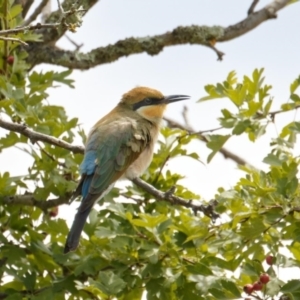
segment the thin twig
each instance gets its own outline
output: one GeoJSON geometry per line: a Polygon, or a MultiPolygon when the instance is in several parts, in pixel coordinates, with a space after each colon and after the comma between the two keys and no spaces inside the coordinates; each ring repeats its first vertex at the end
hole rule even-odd
{"type": "Polygon", "coordinates": [[[183,109],[182,114],[185,124],[186,128],[191,128],[191,127],[188,116],[188,110],[187,106],[184,106],[183,109]]]}
{"type": "MultiPolygon", "coordinates": [[[[183,125],[173,120],[166,117],[164,117],[164,120],[167,122],[169,127],[172,128],[178,128],[184,130],[185,130],[191,134],[196,134],[198,135],[200,140],[206,143],[208,142],[208,140],[205,136],[198,132],[194,130],[190,130],[183,125]]],[[[221,148],[219,151],[226,159],[230,159],[240,165],[250,165],[248,162],[239,156],[233,153],[225,148],[221,148]]]]}
{"type": "Polygon", "coordinates": [[[207,46],[213,50],[217,55],[217,59],[218,61],[222,61],[223,59],[223,55],[224,57],[225,53],[219,50],[214,46],[210,44],[208,45],[207,46]]]}
{"type": "Polygon", "coordinates": [[[296,109],[300,108],[300,107],[299,103],[298,105],[294,105],[296,106],[292,109],[288,110],[279,110],[271,112],[268,113],[268,114],[271,118],[272,121],[274,121],[276,115],[279,114],[291,111],[292,110],[298,110],[296,109]]]}
{"type": "MultiPolygon", "coordinates": [[[[4,53],[3,68],[4,74],[7,74],[7,69],[8,65],[7,58],[9,54],[8,40],[6,39],[4,39],[4,53]]],[[[7,31],[9,27],[8,16],[8,1],[10,0],[4,0],[4,15],[3,19],[4,32],[6,29],[7,31]]]]}
{"type": "Polygon", "coordinates": [[[61,25],[59,24],[61,23],[45,24],[38,23],[34,25],[22,26],[11,29],[3,30],[0,31],[0,36],[11,34],[14,34],[26,31],[39,29],[44,28],[56,28],[61,25]]]}
{"type": "Polygon", "coordinates": [[[248,16],[254,13],[254,10],[259,1],[260,0],[253,0],[253,1],[250,7],[247,12],[248,16]]]}
{"type": "Polygon", "coordinates": [[[189,201],[180,197],[174,195],[175,188],[171,189],[171,190],[166,192],[162,192],[158,190],[151,185],[139,178],[136,178],[131,181],[135,184],[153,196],[158,200],[166,201],[174,205],[178,205],[183,206],[189,208],[191,208],[195,213],[199,211],[203,212],[206,216],[210,217],[213,221],[220,217],[219,216],[214,210],[215,206],[215,203],[214,203],[207,205],[196,205],[191,202],[193,201],[189,201]]]}
{"type": "Polygon", "coordinates": [[[66,166],[66,164],[64,163],[62,163],[58,161],[49,153],[37,142],[35,143],[37,144],[41,151],[42,152],[53,161],[57,163],[60,166],[65,168],[66,166]]]}
{"type": "Polygon", "coordinates": [[[42,0],[40,4],[37,6],[35,10],[27,20],[25,20],[23,25],[26,26],[28,25],[35,20],[36,20],[36,19],[50,0],[42,0]]]}
{"type": "MultiPolygon", "coordinates": [[[[27,46],[28,44],[20,39],[19,38],[15,38],[11,37],[0,36],[0,40],[15,42],[17,42],[23,45],[27,46]]],[[[8,55],[5,55],[6,58],[8,55]]]]}
{"type": "Polygon", "coordinates": [[[77,43],[66,34],[65,35],[64,37],[68,39],[68,41],[72,43],[76,48],[75,51],[79,51],[82,46],[84,45],[83,43],[79,44],[77,43]]]}
{"type": "Polygon", "coordinates": [[[62,15],[63,14],[64,16],[65,13],[63,9],[59,0],[57,0],[58,8],[62,15]]]}
{"type": "Polygon", "coordinates": [[[163,169],[165,166],[167,162],[170,158],[170,157],[169,153],[166,158],[161,165],[159,171],[158,171],[156,176],[154,180],[153,181],[154,186],[157,182],[161,174],[163,169]]]}
{"type": "Polygon", "coordinates": [[[214,132],[225,128],[223,127],[218,127],[216,128],[205,130],[200,131],[193,133],[190,134],[197,134],[201,135],[205,133],[207,133],[214,132]]]}
{"type": "Polygon", "coordinates": [[[22,17],[25,18],[28,12],[34,1],[35,0],[27,0],[23,2],[25,2],[25,6],[24,4],[22,12],[22,17]]]}

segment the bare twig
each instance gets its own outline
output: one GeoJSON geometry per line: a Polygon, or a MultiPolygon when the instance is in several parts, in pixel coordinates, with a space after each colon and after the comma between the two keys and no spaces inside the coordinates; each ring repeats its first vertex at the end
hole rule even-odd
{"type": "Polygon", "coordinates": [[[25,3],[25,5],[23,7],[22,14],[23,18],[25,18],[28,12],[34,1],[35,0],[26,0],[25,3]]]}
{"type": "Polygon", "coordinates": [[[250,15],[254,13],[254,10],[259,1],[260,0],[253,0],[253,1],[249,9],[248,10],[247,14],[250,15]]]}
{"type": "Polygon", "coordinates": [[[29,25],[21,26],[11,29],[0,30],[0,36],[11,34],[16,34],[22,32],[31,30],[44,29],[54,29],[56,30],[59,26],[64,25],[67,31],[67,29],[72,30],[70,29],[74,27],[68,27],[68,25],[65,20],[65,17],[72,15],[72,14],[86,12],[86,10],[84,9],[75,9],[65,12],[61,19],[60,18],[59,22],[51,23],[44,24],[38,23],[34,25],[29,25]]]}
{"type": "Polygon", "coordinates": [[[292,110],[298,110],[296,109],[300,108],[300,107],[299,103],[298,105],[294,105],[296,106],[292,109],[290,110],[279,110],[271,112],[268,113],[268,114],[271,118],[272,121],[274,121],[276,115],[283,113],[288,112],[292,110]]]}
{"type": "MultiPolygon", "coordinates": [[[[3,68],[4,74],[7,74],[7,67],[8,65],[7,58],[9,54],[9,50],[7,37],[5,37],[4,42],[4,53],[3,68]]],[[[3,6],[4,10],[4,14],[3,21],[4,30],[6,30],[9,28],[8,15],[8,1],[10,0],[4,0],[4,4],[3,6]]]]}
{"type": "Polygon", "coordinates": [[[254,14],[251,14],[241,21],[224,29],[224,35],[217,41],[221,42],[228,41],[234,38],[236,38],[250,31],[264,22],[271,19],[276,18],[276,13],[283,8],[289,4],[290,0],[273,0],[273,1],[258,11],[254,14]]]}
{"type": "Polygon", "coordinates": [[[70,43],[74,45],[76,49],[75,50],[75,51],[79,51],[80,49],[83,45],[83,43],[79,44],[72,39],[71,39],[66,33],[65,38],[67,38],[70,43]]]}
{"type": "MultiPolygon", "coordinates": [[[[0,36],[0,40],[8,41],[17,42],[23,45],[27,46],[28,44],[20,39],[19,38],[7,37],[0,36]]],[[[5,57],[7,57],[6,55],[5,57]]]]}
{"type": "Polygon", "coordinates": [[[25,125],[5,121],[0,118],[0,127],[1,127],[7,130],[17,132],[29,138],[33,144],[34,142],[40,141],[66,149],[74,153],[84,153],[84,147],[82,146],[78,146],[70,144],[60,139],[41,133],[34,131],[30,129],[25,125]]]}
{"type": "Polygon", "coordinates": [[[224,57],[225,53],[219,50],[213,45],[208,45],[208,47],[212,49],[217,55],[217,59],[218,61],[222,61],[223,59],[223,55],[224,57]]]}
{"type": "Polygon", "coordinates": [[[65,13],[61,5],[59,0],[57,0],[58,8],[59,10],[62,14],[66,14],[65,13]]]}
{"type": "Polygon", "coordinates": [[[2,30],[0,32],[0,36],[5,35],[11,34],[15,34],[26,31],[39,29],[44,28],[56,28],[61,24],[59,23],[50,24],[46,24],[36,23],[38,24],[25,26],[17,27],[12,29],[2,30]]]}
{"type": "Polygon", "coordinates": [[[214,132],[225,128],[223,127],[216,127],[218,128],[207,129],[209,130],[204,130],[192,133],[189,134],[197,134],[201,135],[205,133],[207,133],[214,132]]]}
{"type": "Polygon", "coordinates": [[[40,4],[37,6],[35,10],[27,20],[25,20],[23,25],[26,26],[28,25],[35,20],[36,20],[36,19],[39,15],[50,0],[42,0],[40,4]]]}
{"type": "MultiPolygon", "coordinates": [[[[197,131],[186,128],[181,124],[176,121],[173,120],[166,117],[164,117],[164,120],[167,122],[169,127],[174,128],[178,128],[184,130],[185,130],[191,134],[196,134],[198,135],[200,140],[206,143],[208,142],[207,138],[203,135],[202,136],[201,131],[197,132],[197,131]]],[[[248,162],[239,156],[224,148],[221,148],[219,151],[224,157],[230,159],[240,165],[250,165],[248,162]]]]}
{"type": "Polygon", "coordinates": [[[188,110],[187,106],[185,106],[183,107],[182,116],[183,118],[185,123],[185,127],[190,129],[192,128],[189,121],[188,114],[188,110]]]}
{"type": "Polygon", "coordinates": [[[195,213],[199,211],[203,212],[206,216],[210,217],[212,220],[216,220],[219,216],[214,210],[215,206],[215,203],[210,204],[206,206],[204,205],[196,205],[192,203],[192,202],[174,195],[173,193],[175,192],[175,188],[171,189],[171,190],[166,192],[162,192],[156,189],[152,186],[146,182],[139,178],[136,178],[131,181],[135,184],[153,196],[158,200],[166,201],[174,205],[178,205],[183,206],[189,208],[191,208],[195,213]]]}

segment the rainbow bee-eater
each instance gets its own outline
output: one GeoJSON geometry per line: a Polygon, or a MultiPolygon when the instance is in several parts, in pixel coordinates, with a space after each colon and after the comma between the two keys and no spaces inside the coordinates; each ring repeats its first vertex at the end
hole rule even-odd
{"type": "Polygon", "coordinates": [[[111,190],[117,180],[122,178],[133,179],[141,175],[147,168],[152,160],[154,147],[158,137],[160,126],[166,106],[171,103],[189,99],[189,96],[181,95],[164,96],[161,92],[147,87],[137,87],[125,94],[115,108],[96,123],[88,134],[83,162],[80,167],[81,179],[75,192],[73,198],[82,194],[82,200],[74,219],[72,226],[67,238],[64,251],[66,253],[77,248],[84,225],[93,205],[111,190]]]}

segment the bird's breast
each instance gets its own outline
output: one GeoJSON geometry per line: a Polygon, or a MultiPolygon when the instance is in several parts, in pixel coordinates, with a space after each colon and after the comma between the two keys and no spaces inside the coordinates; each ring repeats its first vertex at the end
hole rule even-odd
{"type": "Polygon", "coordinates": [[[146,169],[147,169],[151,162],[153,157],[154,146],[156,142],[158,137],[159,130],[156,126],[152,128],[151,128],[150,132],[151,138],[150,142],[148,145],[135,161],[129,166],[125,173],[125,177],[129,179],[133,179],[143,174],[146,169]]]}

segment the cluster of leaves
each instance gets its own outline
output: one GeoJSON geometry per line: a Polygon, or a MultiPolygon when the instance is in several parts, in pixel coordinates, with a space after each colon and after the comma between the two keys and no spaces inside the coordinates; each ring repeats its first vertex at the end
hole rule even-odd
{"type": "MultiPolygon", "coordinates": [[[[14,146],[29,154],[33,162],[25,175],[13,177],[2,169],[0,176],[0,299],[14,300],[21,299],[100,299],[140,300],[146,292],[148,300],[170,299],[240,299],[243,295],[243,286],[256,280],[262,273],[267,272],[271,278],[263,292],[258,291],[252,295],[258,299],[266,299],[285,296],[285,299],[300,299],[300,280],[287,281],[279,276],[278,268],[300,267],[300,242],[299,238],[300,212],[298,174],[299,157],[293,154],[297,135],[300,131],[300,123],[293,121],[285,126],[277,138],[273,140],[270,152],[266,149],[265,163],[270,166],[266,172],[243,166],[239,167],[246,173],[230,191],[220,188],[216,193],[217,211],[222,217],[215,223],[201,213],[196,215],[190,209],[154,199],[151,195],[134,186],[114,190],[105,197],[103,205],[94,208],[84,229],[87,238],[82,237],[78,251],[64,255],[63,248],[68,230],[65,218],[50,218],[46,210],[42,211],[37,204],[48,201],[52,197],[66,197],[74,189],[82,156],[65,149],[38,141],[30,141],[27,137],[12,131],[0,137],[0,151],[10,151],[14,146]],[[18,196],[29,196],[36,201],[21,205],[7,204],[6,198],[18,196]],[[277,261],[265,270],[264,259],[270,252],[277,261]],[[282,249],[286,250],[290,255],[284,255],[282,249]]],[[[3,51],[0,56],[0,116],[19,124],[25,124],[34,130],[72,143],[77,132],[84,139],[84,133],[78,127],[78,118],[69,119],[63,107],[50,105],[47,101],[49,91],[55,82],[66,84],[72,87],[72,82],[69,78],[70,72],[29,72],[24,60],[27,54],[8,41],[0,41],[3,51]],[[7,61],[7,54],[15,59],[7,61]]],[[[225,135],[214,134],[205,136],[208,146],[212,151],[208,158],[209,162],[232,135],[246,134],[252,143],[266,132],[266,127],[279,112],[271,112],[272,100],[268,94],[271,87],[263,83],[262,70],[255,70],[251,77],[245,76],[240,83],[232,71],[224,82],[204,87],[208,95],[200,101],[222,98],[228,99],[236,106],[232,111],[223,109],[219,120],[222,127],[230,132],[225,135]]],[[[175,174],[167,168],[167,162],[179,156],[186,156],[198,161],[200,154],[188,152],[190,142],[200,137],[180,130],[166,128],[161,131],[162,137],[150,168],[143,178],[159,190],[166,191],[176,185],[176,196],[201,203],[205,201],[181,185],[182,174],[175,174]]],[[[291,84],[289,102],[282,105],[282,111],[296,109],[300,104],[300,98],[296,91],[300,84],[300,77],[291,84]]],[[[19,6],[10,6],[9,17],[10,27],[18,26],[19,6]]],[[[30,41],[29,33],[24,32],[20,38],[30,41]]]]}

